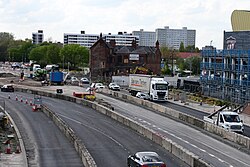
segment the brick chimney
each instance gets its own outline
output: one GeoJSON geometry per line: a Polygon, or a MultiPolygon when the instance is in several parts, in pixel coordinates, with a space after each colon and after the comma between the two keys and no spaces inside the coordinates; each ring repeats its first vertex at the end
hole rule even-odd
{"type": "Polygon", "coordinates": [[[156,44],[156,48],[159,49],[159,41],[157,39],[156,44]]]}

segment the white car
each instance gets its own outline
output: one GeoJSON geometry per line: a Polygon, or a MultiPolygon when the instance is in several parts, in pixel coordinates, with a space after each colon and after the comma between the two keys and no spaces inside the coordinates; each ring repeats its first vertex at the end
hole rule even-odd
{"type": "Polygon", "coordinates": [[[81,78],[80,80],[82,84],[89,84],[89,82],[88,78],[81,78]]]}
{"type": "Polygon", "coordinates": [[[102,89],[106,87],[101,83],[93,83],[92,82],[91,87],[97,89],[102,89]]]}
{"type": "Polygon", "coordinates": [[[118,84],[114,83],[110,83],[109,85],[109,89],[114,90],[120,91],[120,86],[118,84]]]}
{"type": "Polygon", "coordinates": [[[138,98],[139,98],[147,100],[149,99],[149,95],[147,93],[139,92],[136,94],[137,99],[138,98]]]}

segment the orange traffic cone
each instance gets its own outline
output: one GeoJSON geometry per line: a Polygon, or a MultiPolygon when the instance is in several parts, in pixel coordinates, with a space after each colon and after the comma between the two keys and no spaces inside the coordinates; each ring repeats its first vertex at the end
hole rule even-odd
{"type": "Polygon", "coordinates": [[[6,154],[11,154],[11,150],[10,145],[9,143],[6,149],[6,154]]]}
{"type": "Polygon", "coordinates": [[[19,145],[17,145],[15,153],[17,153],[17,154],[21,152],[20,149],[19,145]]]}

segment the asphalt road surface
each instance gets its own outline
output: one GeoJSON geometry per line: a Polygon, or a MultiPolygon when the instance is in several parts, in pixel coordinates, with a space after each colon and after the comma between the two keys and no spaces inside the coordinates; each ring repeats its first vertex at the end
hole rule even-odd
{"type": "MultiPolygon", "coordinates": [[[[86,107],[70,102],[46,97],[42,97],[43,99],[43,104],[44,104],[58,114],[76,133],[83,142],[95,160],[98,166],[112,166],[127,167],[127,159],[128,155],[133,154],[139,151],[154,151],[158,153],[162,158],[166,162],[167,166],[176,166],[183,167],[188,166],[180,160],[175,157],[157,144],[153,142],[125,126],[98,112],[90,108],[86,107]]],[[[21,93],[16,93],[20,96],[31,98],[33,95],[21,93]]]]}
{"type": "MultiPolygon", "coordinates": [[[[189,115],[191,115],[202,120],[203,120],[203,119],[204,116],[208,116],[210,114],[203,112],[193,109],[186,107],[185,107],[178,105],[168,102],[160,104],[163,105],[166,107],[168,107],[174,109],[178,111],[180,111],[189,115]]],[[[250,137],[250,127],[245,125],[244,126],[244,134],[242,135],[249,137],[250,137]]]]}
{"type": "Polygon", "coordinates": [[[11,116],[15,122],[20,132],[24,142],[27,154],[28,160],[28,165],[31,167],[65,167],[78,167],[83,166],[80,158],[75,150],[73,146],[61,132],[57,127],[44,113],[40,112],[32,112],[32,107],[24,103],[25,102],[15,101],[15,93],[10,93],[12,99],[8,99],[9,93],[5,92],[1,92],[0,95],[1,99],[5,101],[5,109],[11,116]]]}
{"type": "Polygon", "coordinates": [[[137,121],[151,129],[153,129],[162,135],[167,137],[174,141],[185,148],[197,155],[208,163],[214,166],[226,167],[230,166],[237,167],[249,167],[250,163],[249,159],[250,155],[240,151],[238,149],[228,145],[221,141],[214,138],[208,135],[201,130],[193,128],[189,126],[173,120],[169,118],[146,109],[139,106],[124,102],[104,95],[98,94],[98,97],[103,99],[108,102],[113,106],[116,111],[136,121],[137,121]]]}

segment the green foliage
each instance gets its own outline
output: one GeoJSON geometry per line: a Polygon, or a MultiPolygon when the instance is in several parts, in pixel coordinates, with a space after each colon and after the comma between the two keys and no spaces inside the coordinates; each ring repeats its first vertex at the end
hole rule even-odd
{"type": "Polygon", "coordinates": [[[31,42],[30,40],[22,41],[23,40],[19,40],[15,41],[12,41],[10,45],[9,44],[8,53],[9,55],[8,60],[10,61],[27,62],[29,61],[28,56],[28,55],[30,51],[34,46],[31,42]]]}
{"type": "Polygon", "coordinates": [[[161,74],[166,75],[170,75],[171,73],[171,71],[166,63],[165,62],[164,68],[161,69],[161,74]]]}
{"type": "Polygon", "coordinates": [[[63,64],[65,64],[69,63],[71,67],[72,68],[76,69],[76,67],[82,67],[87,65],[89,61],[89,54],[88,49],[77,44],[69,44],[71,45],[66,45],[61,49],[60,54],[61,59],[63,62],[63,64]]]}
{"type": "Polygon", "coordinates": [[[182,41],[180,44],[179,51],[181,52],[185,52],[185,50],[184,43],[182,41]]]}
{"type": "Polygon", "coordinates": [[[9,57],[8,54],[8,48],[10,44],[14,39],[14,36],[12,34],[5,32],[0,32],[0,56],[1,54],[0,59],[0,61],[7,61],[9,57]]]}

